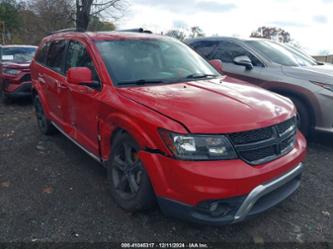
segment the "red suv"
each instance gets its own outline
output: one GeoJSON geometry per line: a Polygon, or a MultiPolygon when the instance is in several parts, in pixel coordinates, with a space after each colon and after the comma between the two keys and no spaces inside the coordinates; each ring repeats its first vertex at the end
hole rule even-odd
{"type": "Polygon", "coordinates": [[[201,223],[220,224],[238,222],[262,212],[279,203],[294,192],[299,187],[306,147],[305,138],[296,130],[295,107],[288,99],[262,89],[241,83],[230,83],[217,72],[219,63],[213,62],[217,70],[186,45],[171,38],[141,33],[117,32],[101,33],[59,32],[44,38],[31,67],[32,71],[34,104],[39,126],[43,134],[51,134],[56,128],[91,156],[106,167],[112,197],[119,206],[129,212],[151,208],[156,200],[166,214],[201,223]]]}
{"type": "Polygon", "coordinates": [[[37,48],[36,46],[24,45],[5,45],[0,47],[1,60],[0,65],[0,88],[3,92],[6,100],[10,98],[16,97],[27,96],[31,96],[31,85],[30,64],[33,57],[37,48]]]}

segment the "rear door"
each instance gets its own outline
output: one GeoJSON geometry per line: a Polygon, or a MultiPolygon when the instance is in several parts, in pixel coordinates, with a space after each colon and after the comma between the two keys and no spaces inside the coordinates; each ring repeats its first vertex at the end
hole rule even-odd
{"type": "Polygon", "coordinates": [[[77,67],[87,67],[93,71],[93,80],[99,83],[99,87],[95,88],[91,88],[87,86],[75,85],[67,84],[69,89],[67,98],[68,100],[68,121],[73,128],[73,133],[70,135],[84,147],[95,155],[99,155],[98,136],[98,117],[99,103],[98,98],[101,92],[101,82],[96,70],[91,54],[84,44],[78,41],[69,41],[68,49],[65,66],[67,72],[68,68],[77,67]]]}
{"type": "Polygon", "coordinates": [[[225,73],[232,77],[240,79],[248,82],[253,84],[260,85],[264,83],[262,79],[262,73],[265,67],[263,63],[255,56],[237,43],[230,41],[220,41],[219,44],[211,56],[211,59],[219,59],[223,62],[223,66],[225,73]],[[254,66],[252,70],[247,70],[244,66],[240,65],[236,65],[233,61],[235,57],[240,56],[244,56],[244,55],[248,56],[251,60],[253,65],[254,66]]]}
{"type": "Polygon", "coordinates": [[[57,40],[50,43],[50,45],[46,59],[46,69],[41,72],[38,76],[45,86],[44,88],[47,102],[50,110],[50,114],[53,120],[63,129],[65,128],[65,99],[67,88],[64,84],[65,80],[64,69],[65,56],[67,43],[65,40],[57,40]]]}

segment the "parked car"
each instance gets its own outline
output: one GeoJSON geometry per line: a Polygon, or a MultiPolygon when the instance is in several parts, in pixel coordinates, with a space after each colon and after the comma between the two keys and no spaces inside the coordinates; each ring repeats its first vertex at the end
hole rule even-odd
{"type": "Polygon", "coordinates": [[[30,68],[30,64],[33,57],[37,48],[36,46],[22,45],[4,45],[0,47],[0,54],[1,58],[0,67],[0,89],[3,92],[5,100],[18,97],[27,96],[31,96],[32,84],[31,79],[30,68]]]}
{"type": "Polygon", "coordinates": [[[332,110],[333,100],[333,66],[321,63],[297,49],[265,39],[243,39],[224,37],[213,37],[211,38],[199,38],[186,41],[188,44],[208,60],[214,59],[218,59],[222,60],[225,74],[251,83],[280,94],[291,99],[297,107],[299,126],[304,135],[309,135],[314,130],[333,133],[333,114],[332,110]]]}
{"type": "Polygon", "coordinates": [[[44,38],[31,65],[34,103],[38,124],[41,132],[48,135],[57,129],[95,159],[106,167],[111,193],[115,201],[121,208],[132,212],[152,207],[156,199],[162,210],[167,214],[199,223],[218,224],[238,222],[262,212],[276,205],[293,193],[299,187],[306,147],[306,141],[296,127],[296,109],[290,100],[258,87],[228,82],[218,72],[222,63],[218,60],[212,61],[217,71],[199,55],[183,43],[167,37],[141,33],[113,32],[105,33],[59,32],[44,38]]]}

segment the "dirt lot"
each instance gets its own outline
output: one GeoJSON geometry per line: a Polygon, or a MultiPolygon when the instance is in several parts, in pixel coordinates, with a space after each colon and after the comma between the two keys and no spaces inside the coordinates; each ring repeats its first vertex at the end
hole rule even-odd
{"type": "Polygon", "coordinates": [[[137,241],[228,241],[265,243],[270,242],[333,242],[333,136],[319,135],[309,146],[309,153],[305,163],[305,171],[302,184],[298,192],[285,202],[254,220],[235,225],[222,227],[196,226],[163,216],[158,209],[150,212],[132,215],[126,213],[117,207],[110,197],[106,184],[105,170],[61,134],[50,137],[44,137],[38,132],[31,103],[27,100],[8,105],[0,104],[0,241],[137,241]]]}

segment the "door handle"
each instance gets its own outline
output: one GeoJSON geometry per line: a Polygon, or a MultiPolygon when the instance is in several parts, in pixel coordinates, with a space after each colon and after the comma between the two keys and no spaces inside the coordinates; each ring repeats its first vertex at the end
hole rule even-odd
{"type": "Polygon", "coordinates": [[[44,78],[44,75],[40,73],[38,73],[38,78],[37,78],[40,83],[45,84],[46,82],[44,78]]]}
{"type": "Polygon", "coordinates": [[[56,79],[56,84],[59,89],[67,89],[68,87],[64,84],[63,84],[57,80],[56,79]]]}
{"type": "Polygon", "coordinates": [[[68,87],[66,85],[62,84],[58,84],[58,88],[64,89],[68,89],[68,87]]]}

